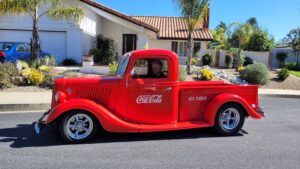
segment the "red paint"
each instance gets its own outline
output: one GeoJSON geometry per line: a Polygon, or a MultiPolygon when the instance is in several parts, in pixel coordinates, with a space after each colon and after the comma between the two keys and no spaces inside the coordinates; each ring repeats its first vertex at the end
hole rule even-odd
{"type": "Polygon", "coordinates": [[[0,57],[6,57],[6,54],[2,51],[0,51],[0,57]]]}
{"type": "Polygon", "coordinates": [[[230,102],[234,102],[239,104],[244,107],[250,117],[255,119],[259,119],[263,117],[252,106],[258,107],[258,86],[243,86],[226,84],[222,81],[204,81],[182,82],[178,82],[178,58],[176,54],[167,50],[139,50],[131,53],[129,62],[124,75],[113,77],[76,78],[68,79],[62,78],[57,80],[53,92],[54,98],[57,91],[61,92],[58,103],[53,97],[52,101],[52,108],[46,122],[47,124],[51,123],[64,114],[71,110],[84,110],[93,114],[107,131],[114,132],[147,132],[209,127],[214,125],[214,121],[216,113],[223,104],[230,102]],[[135,79],[130,76],[130,73],[133,68],[135,61],[142,58],[153,59],[163,59],[168,61],[168,78],[152,79],[143,79],[139,78],[135,79]]]}

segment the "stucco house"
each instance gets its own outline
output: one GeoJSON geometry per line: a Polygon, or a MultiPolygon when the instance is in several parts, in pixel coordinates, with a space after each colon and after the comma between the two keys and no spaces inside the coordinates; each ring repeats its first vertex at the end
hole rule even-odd
{"type": "MultiPolygon", "coordinates": [[[[179,56],[186,57],[186,47],[187,33],[184,18],[180,17],[140,16],[129,16],[102,5],[92,0],[63,0],[64,4],[68,5],[72,4],[80,7],[84,10],[86,15],[79,25],[73,23],[68,21],[58,21],[45,17],[41,19],[39,26],[41,41],[43,50],[48,52],[55,56],[58,62],[62,61],[66,58],[72,58],[79,62],[82,62],[82,56],[89,53],[89,50],[95,46],[95,39],[96,35],[101,34],[105,37],[112,38],[115,42],[117,52],[119,56],[129,51],[143,48],[147,45],[150,48],[158,48],[169,49],[177,52],[179,56]]],[[[20,16],[8,14],[6,15],[0,15],[0,41],[19,42],[29,42],[31,37],[32,21],[29,16],[20,16]]],[[[209,32],[208,27],[209,23],[204,22],[198,25],[196,30],[193,34],[195,45],[203,49],[207,48],[208,42],[212,40],[212,36],[209,32]]]]}

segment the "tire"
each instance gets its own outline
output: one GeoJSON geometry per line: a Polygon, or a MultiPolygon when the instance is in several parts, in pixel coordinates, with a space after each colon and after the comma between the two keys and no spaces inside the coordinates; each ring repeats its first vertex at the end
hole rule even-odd
{"type": "Polygon", "coordinates": [[[69,143],[83,143],[88,141],[93,138],[98,131],[99,126],[98,125],[97,121],[94,116],[93,116],[89,113],[85,111],[72,111],[68,113],[62,118],[62,119],[60,123],[60,133],[63,139],[69,143]]]}
{"type": "Polygon", "coordinates": [[[245,117],[245,111],[240,105],[232,103],[228,104],[227,104],[221,107],[218,111],[215,118],[215,130],[220,134],[226,136],[231,136],[236,135],[243,126],[244,125],[245,117]]]}

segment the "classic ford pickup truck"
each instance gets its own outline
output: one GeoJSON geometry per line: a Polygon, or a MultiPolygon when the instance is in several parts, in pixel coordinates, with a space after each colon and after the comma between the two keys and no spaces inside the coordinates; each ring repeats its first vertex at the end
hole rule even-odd
{"type": "Polygon", "coordinates": [[[67,142],[74,143],[81,143],[93,138],[100,127],[109,132],[150,132],[178,130],[197,128],[214,127],[218,133],[228,136],[236,134],[242,127],[247,116],[256,119],[264,118],[264,114],[258,103],[258,86],[252,85],[243,86],[231,84],[226,84],[222,81],[193,81],[179,82],[179,68],[178,57],[173,51],[153,49],[151,50],[140,50],[125,54],[120,59],[117,70],[116,75],[112,77],[66,78],[57,79],[53,91],[53,95],[51,109],[45,113],[35,124],[36,133],[40,133],[41,129],[46,125],[53,124],[58,127],[61,135],[67,142]]]}

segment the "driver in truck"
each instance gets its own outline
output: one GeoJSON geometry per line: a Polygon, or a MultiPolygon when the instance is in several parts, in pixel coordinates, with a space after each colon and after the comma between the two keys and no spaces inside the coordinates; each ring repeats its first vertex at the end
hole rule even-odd
{"type": "Polygon", "coordinates": [[[163,72],[163,62],[161,60],[155,59],[151,61],[151,72],[150,77],[157,78],[166,78],[166,76],[163,72]]]}

